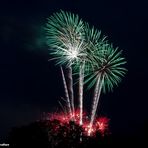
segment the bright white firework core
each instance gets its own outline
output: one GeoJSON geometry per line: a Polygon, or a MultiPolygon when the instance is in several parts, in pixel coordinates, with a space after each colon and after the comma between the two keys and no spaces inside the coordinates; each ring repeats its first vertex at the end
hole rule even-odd
{"type": "Polygon", "coordinates": [[[70,51],[69,57],[70,59],[74,59],[77,58],[78,54],[78,51],[72,48],[70,51]]]}

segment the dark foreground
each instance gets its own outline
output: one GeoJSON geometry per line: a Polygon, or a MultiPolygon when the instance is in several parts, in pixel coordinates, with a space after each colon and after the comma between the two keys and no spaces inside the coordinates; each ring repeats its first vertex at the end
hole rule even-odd
{"type": "Polygon", "coordinates": [[[147,134],[148,128],[145,128],[145,129],[141,136],[140,134],[137,138],[136,136],[130,137],[125,137],[117,136],[115,137],[108,132],[104,133],[104,134],[97,132],[94,136],[90,137],[89,137],[84,134],[80,134],[84,132],[80,126],[75,124],[76,123],[72,122],[67,125],[61,126],[57,130],[57,125],[59,125],[59,121],[55,120],[53,121],[41,121],[35,122],[29,125],[17,128],[13,128],[9,135],[8,140],[8,144],[9,142],[11,148],[99,148],[112,147],[116,148],[127,147],[135,147],[144,148],[148,146],[148,138],[147,134]]]}

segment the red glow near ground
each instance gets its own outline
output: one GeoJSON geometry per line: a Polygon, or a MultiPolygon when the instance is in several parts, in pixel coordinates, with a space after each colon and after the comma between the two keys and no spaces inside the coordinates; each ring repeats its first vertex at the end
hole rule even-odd
{"type": "MultiPolygon", "coordinates": [[[[88,135],[91,136],[95,135],[96,132],[100,132],[103,136],[104,134],[108,129],[109,121],[110,120],[106,117],[102,117],[96,118],[93,125],[91,129],[90,130],[89,125],[90,121],[89,118],[85,112],[83,115],[83,123],[82,127],[85,133],[84,134],[88,136],[88,135]]],[[[48,116],[47,114],[46,119],[51,121],[56,120],[58,120],[59,121],[61,125],[67,124],[71,121],[73,121],[77,124],[79,124],[79,110],[78,110],[76,111],[75,112],[75,119],[70,116],[70,115],[62,113],[48,113],[48,116]]]]}

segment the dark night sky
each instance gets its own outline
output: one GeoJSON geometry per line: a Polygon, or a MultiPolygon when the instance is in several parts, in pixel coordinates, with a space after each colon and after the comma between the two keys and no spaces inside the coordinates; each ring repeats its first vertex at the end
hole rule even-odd
{"type": "MultiPolygon", "coordinates": [[[[58,100],[63,94],[63,87],[58,67],[55,67],[52,62],[48,62],[49,57],[48,48],[45,43],[45,36],[43,30],[47,17],[60,9],[70,11],[79,14],[80,17],[102,31],[115,46],[119,46],[128,62],[126,66],[129,71],[118,88],[115,88],[113,93],[103,94],[102,93],[100,105],[100,114],[108,116],[111,120],[111,129],[113,134],[120,135],[126,135],[131,136],[142,131],[145,123],[148,121],[148,111],[147,107],[148,103],[147,90],[147,84],[148,68],[147,64],[148,36],[148,0],[122,0],[118,1],[108,0],[71,0],[67,1],[59,0],[44,0],[38,1],[28,0],[15,0],[11,1],[5,0],[4,2],[0,1],[0,35],[1,39],[0,54],[0,142],[7,135],[12,126],[18,126],[29,123],[39,118],[41,113],[55,110],[58,105],[58,100]]],[[[90,98],[86,98],[85,104],[86,108],[89,108],[90,103],[90,98]]]]}

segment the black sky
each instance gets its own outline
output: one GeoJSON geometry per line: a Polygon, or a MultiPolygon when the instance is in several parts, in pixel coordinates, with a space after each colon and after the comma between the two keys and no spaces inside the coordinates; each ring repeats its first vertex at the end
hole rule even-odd
{"type": "MultiPolygon", "coordinates": [[[[58,100],[63,94],[63,90],[62,83],[58,67],[55,67],[52,62],[48,62],[49,56],[47,47],[45,43],[45,38],[43,28],[46,22],[46,18],[56,11],[63,10],[79,14],[81,18],[102,31],[115,46],[119,46],[128,62],[126,66],[129,71],[118,88],[115,88],[113,93],[103,94],[102,93],[100,105],[100,114],[108,116],[111,120],[111,128],[113,134],[122,135],[133,135],[142,131],[144,125],[148,120],[148,111],[147,107],[148,103],[147,90],[147,84],[148,68],[147,64],[148,36],[148,0],[126,0],[122,1],[104,0],[71,0],[67,1],[63,0],[37,0],[25,0],[23,1],[19,0],[7,1],[0,1],[0,35],[1,39],[0,54],[0,140],[7,135],[11,127],[26,124],[38,119],[41,113],[55,110],[58,105],[58,100]]],[[[85,104],[86,108],[89,108],[90,98],[86,98],[85,104]]]]}

